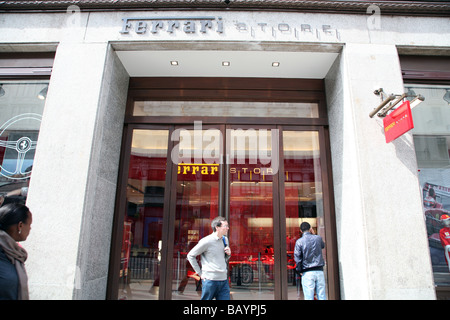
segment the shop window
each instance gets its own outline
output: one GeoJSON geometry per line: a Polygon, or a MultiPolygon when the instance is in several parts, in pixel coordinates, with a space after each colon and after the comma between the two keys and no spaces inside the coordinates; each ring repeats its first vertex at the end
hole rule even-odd
{"type": "Polygon", "coordinates": [[[436,287],[450,287],[449,251],[450,247],[450,228],[445,225],[444,220],[446,215],[450,216],[450,86],[424,85],[406,85],[406,90],[425,96],[425,101],[417,107],[412,110],[414,122],[413,136],[419,172],[418,174],[423,197],[423,207],[435,283],[436,287]]]}
{"type": "Polygon", "coordinates": [[[35,152],[38,142],[38,137],[45,101],[49,80],[19,80],[17,81],[6,81],[0,82],[0,193],[0,201],[4,204],[12,202],[16,202],[25,203],[28,192],[28,187],[32,171],[35,152]]]}
{"type": "Polygon", "coordinates": [[[168,246],[163,241],[163,218],[167,155],[169,130],[134,130],[133,134],[126,194],[127,203],[122,242],[119,287],[119,299],[158,299],[159,295],[161,268],[161,251],[163,246],[168,246]]]}

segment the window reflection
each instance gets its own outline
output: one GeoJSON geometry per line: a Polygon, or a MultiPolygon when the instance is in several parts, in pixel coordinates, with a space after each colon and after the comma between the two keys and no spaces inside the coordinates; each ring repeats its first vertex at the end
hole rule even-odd
{"type": "MultiPolygon", "coordinates": [[[[199,240],[212,232],[211,221],[219,215],[219,157],[214,153],[204,152],[213,141],[220,141],[221,137],[220,130],[214,129],[206,130],[180,130],[180,142],[178,146],[179,158],[177,169],[176,200],[176,213],[174,227],[174,244],[172,265],[172,299],[176,300],[183,299],[199,300],[201,295],[201,281],[186,258],[188,252],[197,244],[199,240]]],[[[200,257],[198,257],[200,267],[200,257]]]]}
{"type": "Polygon", "coordinates": [[[450,253],[450,229],[445,224],[446,215],[450,217],[450,129],[449,125],[450,121],[450,86],[408,85],[405,89],[424,96],[426,100],[412,110],[414,122],[413,136],[418,166],[418,174],[422,192],[423,208],[431,259],[435,285],[446,287],[450,286],[450,273],[449,266],[450,262],[446,255],[446,251],[450,253]]]}
{"type": "Polygon", "coordinates": [[[272,163],[262,162],[260,155],[272,154],[272,134],[270,130],[256,130],[247,132],[240,130],[231,131],[230,137],[232,141],[232,162],[229,167],[230,207],[229,212],[230,216],[229,221],[230,227],[229,236],[232,253],[229,263],[231,289],[232,299],[274,299],[275,271],[274,248],[273,211],[273,186],[272,163]]]}
{"type": "Polygon", "coordinates": [[[124,228],[122,244],[119,292],[119,299],[159,299],[160,271],[162,240],[162,228],[168,141],[168,130],[134,130],[133,134],[127,188],[127,207],[124,222],[124,228]]]}
{"type": "Polygon", "coordinates": [[[0,205],[13,202],[25,203],[28,193],[28,188],[33,166],[35,152],[37,145],[43,110],[45,104],[45,100],[39,97],[39,93],[48,86],[48,81],[43,80],[35,81],[7,81],[0,83],[0,194],[0,205]]]}
{"type": "Polygon", "coordinates": [[[228,236],[232,253],[229,263],[229,279],[232,299],[275,299],[276,275],[285,273],[276,272],[281,264],[274,259],[275,253],[280,254],[280,248],[275,248],[274,236],[280,233],[274,230],[274,207],[280,199],[274,199],[274,174],[279,173],[280,180],[284,181],[286,221],[286,245],[287,279],[282,279],[284,285],[288,282],[288,299],[303,299],[298,277],[295,273],[295,264],[293,254],[295,242],[299,237],[299,225],[304,221],[308,221],[319,235],[325,240],[324,228],[320,156],[318,131],[283,131],[284,172],[278,171],[278,130],[230,130],[225,137],[234,141],[230,145],[231,162],[223,166],[215,152],[210,153],[212,141],[220,141],[224,138],[219,129],[200,130],[203,137],[207,132],[210,139],[196,140],[194,131],[182,129],[179,133],[179,141],[170,152],[172,159],[178,157],[178,162],[171,174],[176,175],[175,185],[170,190],[165,186],[169,135],[168,130],[134,130],[128,177],[127,203],[122,244],[119,295],[120,299],[159,299],[160,291],[166,296],[169,289],[172,299],[199,300],[201,295],[201,282],[186,258],[187,253],[204,237],[211,233],[211,220],[220,215],[226,215],[230,226],[228,236]],[[172,243],[162,243],[163,218],[164,206],[175,206],[173,219],[168,227],[172,243]],[[161,259],[166,263],[171,282],[160,283],[161,259]],[[164,203],[164,192],[171,192],[174,203],[164,203]],[[161,248],[168,248],[172,256],[161,257],[161,248]],[[220,199],[230,199],[221,209],[220,199]]]}
{"type": "MultiPolygon", "coordinates": [[[[303,299],[303,295],[300,276],[295,270],[294,252],[295,242],[299,239],[301,234],[299,230],[300,224],[305,221],[309,223],[314,230],[316,234],[320,235],[326,241],[325,237],[323,216],[322,181],[321,176],[320,153],[318,136],[318,132],[298,131],[283,131],[284,170],[285,192],[286,228],[286,238],[288,277],[288,299],[303,299]]],[[[323,254],[326,262],[326,252],[324,249],[323,254]]]]}

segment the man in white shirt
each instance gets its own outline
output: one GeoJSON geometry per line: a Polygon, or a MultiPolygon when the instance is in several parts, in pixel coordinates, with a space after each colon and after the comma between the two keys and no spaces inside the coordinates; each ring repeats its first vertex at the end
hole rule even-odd
{"type": "Polygon", "coordinates": [[[202,293],[201,300],[211,300],[215,298],[218,300],[230,300],[230,292],[227,273],[227,262],[231,254],[228,239],[226,236],[229,228],[227,220],[223,217],[216,217],[211,224],[213,233],[201,239],[195,247],[188,253],[187,258],[196,272],[202,278],[202,293]],[[202,267],[201,269],[196,259],[197,255],[201,255],[201,261],[202,267]]]}

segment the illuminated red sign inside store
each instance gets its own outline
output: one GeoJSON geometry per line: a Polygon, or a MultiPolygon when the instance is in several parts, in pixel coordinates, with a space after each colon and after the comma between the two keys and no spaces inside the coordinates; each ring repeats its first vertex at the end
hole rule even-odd
{"type": "Polygon", "coordinates": [[[383,120],[385,134],[386,144],[394,140],[405,133],[414,128],[411,110],[409,101],[405,101],[401,106],[394,111],[387,115],[383,120]]]}
{"type": "MultiPolygon", "coordinates": [[[[229,172],[233,181],[246,181],[261,182],[266,181],[268,182],[273,181],[273,169],[269,167],[262,167],[259,165],[251,165],[248,164],[244,165],[240,165],[237,167],[230,167],[229,172]]],[[[203,181],[210,179],[216,179],[218,174],[219,164],[210,164],[180,163],[178,166],[178,175],[181,175],[183,180],[192,181],[199,179],[200,175],[203,181]]],[[[309,168],[313,165],[310,161],[304,159],[302,163],[296,165],[301,165],[302,173],[298,172],[298,170],[285,170],[285,181],[293,182],[300,182],[305,180],[304,173],[310,173],[309,168]]]]}
{"type": "Polygon", "coordinates": [[[219,166],[218,164],[183,164],[183,163],[178,165],[178,174],[182,174],[184,175],[189,174],[196,175],[198,172],[202,175],[213,175],[218,172],[217,171],[219,166]]]}

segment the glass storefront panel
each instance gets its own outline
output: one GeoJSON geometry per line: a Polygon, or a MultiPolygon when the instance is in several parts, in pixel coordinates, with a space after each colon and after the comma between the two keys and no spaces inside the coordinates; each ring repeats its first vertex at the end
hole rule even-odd
{"type": "Polygon", "coordinates": [[[4,81],[0,85],[0,195],[0,205],[12,202],[16,202],[25,203],[28,192],[28,187],[31,175],[35,153],[38,143],[38,138],[48,85],[49,81],[45,80],[4,81]]]}
{"type": "Polygon", "coordinates": [[[450,225],[446,225],[446,216],[450,216],[450,99],[450,86],[420,85],[406,85],[404,90],[425,96],[425,101],[412,110],[414,123],[413,136],[419,172],[418,173],[423,199],[423,207],[435,284],[439,287],[450,287],[449,255],[450,251],[450,225]]]}
{"type": "MultiPolygon", "coordinates": [[[[314,219],[313,225],[319,234],[323,235],[323,208],[319,158],[318,131],[300,134],[303,125],[305,130],[314,130],[308,125],[320,127],[326,123],[323,96],[320,90],[297,95],[291,90],[278,90],[268,86],[269,90],[259,97],[259,92],[245,100],[255,99],[257,101],[239,101],[243,89],[233,84],[211,100],[203,99],[212,95],[213,90],[200,90],[198,101],[184,101],[183,97],[190,99],[199,92],[191,83],[187,88],[182,80],[179,86],[170,87],[174,94],[173,100],[163,101],[160,93],[151,89],[143,102],[142,96],[132,98],[129,107],[133,119],[129,124],[133,127],[165,128],[169,130],[166,167],[165,186],[164,221],[159,225],[162,236],[162,256],[158,263],[164,268],[160,276],[159,295],[151,298],[158,299],[199,300],[201,296],[201,281],[186,258],[189,251],[204,237],[212,233],[211,220],[218,216],[224,216],[230,225],[228,236],[232,254],[228,263],[228,272],[231,298],[235,300],[262,299],[286,299],[289,290],[289,298],[297,299],[296,278],[293,272],[295,265],[286,235],[295,242],[298,237],[300,219],[314,219]],[[303,151],[294,152],[293,161],[287,151],[285,165],[288,172],[279,172],[282,140],[306,139],[313,146],[309,148],[310,160],[305,162],[303,151]],[[311,176],[302,180],[283,180],[284,175],[299,170],[298,166],[307,166],[314,171],[311,176]],[[289,199],[295,191],[298,199],[296,214],[287,214],[285,223],[285,210],[293,210],[293,205],[281,206],[284,190],[289,199]],[[289,128],[294,137],[283,136],[282,131],[289,128]],[[316,190],[314,195],[310,195],[310,190],[316,190]],[[286,240],[288,253],[284,251],[286,240]],[[310,216],[314,210],[316,216],[310,216]]],[[[144,85],[150,88],[161,86],[150,81],[144,85]]],[[[139,299],[150,299],[142,295],[139,299]]],[[[200,255],[197,259],[201,264],[200,255]]]]}
{"type": "MultiPolygon", "coordinates": [[[[132,131],[131,151],[127,183],[127,201],[122,242],[118,299],[152,299],[199,300],[201,295],[201,281],[186,258],[189,251],[204,237],[212,233],[211,222],[216,216],[226,216],[230,227],[228,236],[232,254],[228,264],[228,270],[231,298],[235,300],[262,299],[279,299],[287,291],[289,299],[303,299],[299,276],[295,273],[294,250],[295,242],[300,236],[299,227],[302,221],[308,221],[317,233],[325,240],[325,233],[319,139],[319,132],[290,130],[288,126],[281,128],[234,129],[198,127],[193,129],[158,130],[154,129],[136,129],[132,131]],[[279,172],[279,143],[283,144],[284,171],[279,172]],[[285,208],[280,208],[279,190],[283,184],[285,208]],[[274,228],[283,216],[283,209],[287,219],[280,226],[281,230],[274,228]],[[281,241],[286,241],[286,252],[281,252],[280,245],[281,241]],[[286,239],[279,238],[286,231],[286,239]],[[170,141],[176,142],[169,148],[170,141]]],[[[323,250],[325,261],[327,253],[323,250]]],[[[200,255],[198,261],[201,267],[200,255]]]]}
{"type": "Polygon", "coordinates": [[[247,299],[274,299],[275,275],[274,244],[273,185],[274,163],[264,160],[265,156],[272,156],[272,132],[268,130],[250,130],[232,130],[229,135],[231,142],[231,150],[229,170],[229,222],[230,228],[229,235],[232,254],[229,263],[231,294],[234,300],[247,299]]]}
{"type": "MultiPolygon", "coordinates": [[[[314,131],[283,131],[284,175],[286,226],[286,238],[288,278],[288,299],[294,300],[303,299],[303,294],[301,286],[301,277],[295,270],[294,250],[296,241],[301,237],[299,227],[302,222],[307,222],[311,225],[315,232],[325,240],[324,217],[320,155],[318,132],[314,131]]],[[[326,250],[322,250],[325,262],[326,260],[326,250]]],[[[326,267],[324,267],[324,272],[326,277],[326,267]]]]}
{"type": "MultiPolygon", "coordinates": [[[[204,237],[212,233],[211,222],[215,217],[219,216],[219,155],[213,150],[220,150],[220,140],[222,136],[220,130],[216,129],[200,130],[184,130],[180,132],[180,142],[178,146],[179,160],[177,168],[176,195],[176,208],[174,228],[173,258],[172,262],[172,299],[176,300],[187,299],[199,300],[201,295],[201,281],[186,258],[189,251],[204,237]],[[218,148],[208,149],[216,141],[218,148]]],[[[200,257],[197,257],[200,267],[201,265],[200,257]]]]}
{"type": "Polygon", "coordinates": [[[290,103],[284,102],[237,102],[229,101],[225,102],[203,101],[137,101],[134,103],[133,116],[188,116],[215,117],[219,116],[224,117],[272,117],[277,118],[281,117],[292,118],[319,118],[319,108],[317,103],[312,103],[294,102],[290,103]]]}
{"type": "Polygon", "coordinates": [[[119,299],[159,299],[160,282],[161,250],[163,245],[162,238],[164,199],[169,130],[134,130],[133,134],[126,194],[127,202],[122,243],[119,285],[119,299]]]}

